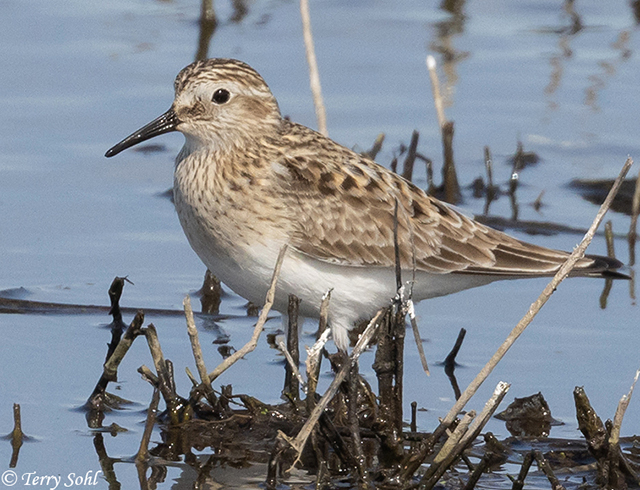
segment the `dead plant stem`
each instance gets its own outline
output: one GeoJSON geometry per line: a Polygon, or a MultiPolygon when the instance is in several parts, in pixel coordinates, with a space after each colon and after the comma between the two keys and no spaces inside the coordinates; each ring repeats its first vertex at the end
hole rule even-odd
{"type": "Polygon", "coordinates": [[[154,388],[152,399],[147,412],[147,416],[144,430],[139,449],[135,459],[136,464],[143,463],[145,465],[149,458],[148,448],[152,433],[156,420],[160,396],[159,389],[154,388]]]}
{"type": "Polygon", "coordinates": [[[424,485],[419,488],[423,489],[430,490],[438,481],[444,473],[472,442],[476,439],[503,399],[511,385],[501,381],[496,387],[492,396],[486,403],[481,413],[472,420],[466,418],[471,414],[476,415],[474,411],[468,412],[456,429],[453,435],[449,437],[436,457],[435,457],[433,465],[436,465],[433,471],[426,471],[431,476],[423,479],[424,485]],[[466,422],[461,433],[458,433],[458,429],[465,423],[466,422]]]}
{"type": "Polygon", "coordinates": [[[298,380],[299,386],[303,388],[303,391],[306,391],[306,385],[296,363],[284,342],[285,341],[279,340],[277,344],[278,348],[284,355],[293,375],[298,380]]]}
{"type": "Polygon", "coordinates": [[[315,53],[314,42],[312,33],[309,7],[308,0],[300,0],[300,6],[306,55],[309,68],[310,84],[313,97],[318,126],[318,131],[323,135],[328,136],[325,107],[323,101],[319,72],[315,53]]]}
{"type": "Polygon", "coordinates": [[[615,445],[619,444],[619,440],[621,427],[623,418],[630,401],[632,395],[636,384],[640,375],[640,370],[638,370],[635,375],[634,380],[627,394],[623,395],[619,403],[614,417],[613,424],[609,440],[609,445],[615,445]]]}
{"type": "Polygon", "coordinates": [[[198,331],[195,324],[194,317],[191,305],[190,297],[187,295],[184,300],[183,304],[187,326],[187,330],[191,345],[194,358],[201,382],[206,386],[211,388],[211,384],[207,373],[207,369],[205,364],[199,339],[198,331]]]}
{"type": "Polygon", "coordinates": [[[335,395],[341,384],[343,383],[353,364],[357,362],[360,355],[367,347],[377,329],[380,320],[386,310],[384,308],[379,310],[370,322],[363,333],[360,337],[349,358],[349,362],[345,362],[324,395],[319,401],[296,437],[293,440],[280,431],[279,437],[284,438],[297,453],[298,459],[306,442],[317,422],[331,400],[335,395]]]}
{"type": "Polygon", "coordinates": [[[628,234],[629,250],[629,265],[631,266],[635,265],[635,246],[637,238],[637,226],[638,216],[640,212],[640,173],[639,171],[632,200],[631,214],[630,229],[628,234]]]}
{"type": "Polygon", "coordinates": [[[423,369],[427,376],[430,376],[430,372],[423,345],[416,319],[414,304],[410,297],[407,301],[407,311],[410,321],[412,328],[412,330],[423,369]]]}

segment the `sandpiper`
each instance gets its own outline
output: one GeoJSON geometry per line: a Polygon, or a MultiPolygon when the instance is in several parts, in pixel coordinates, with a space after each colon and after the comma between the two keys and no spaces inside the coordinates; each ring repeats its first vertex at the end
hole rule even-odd
{"type": "MultiPolygon", "coordinates": [[[[174,178],[174,203],[188,241],[206,266],[236,293],[257,304],[263,303],[279,250],[286,243],[289,247],[280,274],[274,308],[286,314],[288,293],[301,297],[301,314],[317,318],[323,293],[333,288],[329,318],[334,340],[340,350],[348,348],[348,332],[357,321],[368,318],[395,295],[394,212],[398,202],[397,222],[401,264],[405,279],[414,275],[413,299],[417,301],[483,285],[497,280],[553,275],[569,254],[529,244],[478,223],[427,194],[417,186],[371,160],[306,127],[282,118],[276,99],[261,76],[247,64],[233,59],[211,59],[194,62],[180,72],[175,81],[175,100],[169,110],[107,151],[107,158],[148,139],[175,130],[182,132],[186,141],[176,160],[174,178]]],[[[605,257],[587,256],[579,262],[572,275],[589,276],[611,276],[622,263],[605,257]]]]}

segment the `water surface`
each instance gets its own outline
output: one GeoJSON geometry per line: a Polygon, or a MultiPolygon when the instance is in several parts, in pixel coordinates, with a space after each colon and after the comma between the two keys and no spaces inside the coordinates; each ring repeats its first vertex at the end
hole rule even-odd
{"type": "MultiPolygon", "coordinates": [[[[194,59],[199,35],[199,6],[192,2],[139,0],[103,2],[35,0],[29,3],[7,0],[0,5],[0,42],[4,54],[0,83],[0,237],[0,289],[25,288],[17,294],[28,299],[79,304],[108,304],[107,290],[114,276],[128,275],[136,286],[126,286],[123,306],[180,309],[184,295],[199,288],[205,268],[187,245],[171,203],[161,195],[172,185],[172,162],[182,143],[181,134],[167,135],[153,142],[163,146],[156,152],[129,151],[110,161],[102,157],[107,148],[170,107],[174,75],[194,59]]],[[[598,209],[566,186],[572,179],[614,178],[628,155],[638,158],[637,21],[627,2],[579,4],[573,17],[554,2],[489,2],[461,4],[459,11],[448,12],[433,2],[311,2],[313,29],[331,136],[346,146],[367,150],[381,131],[387,136],[377,160],[386,166],[416,128],[421,133],[419,151],[434,160],[438,180],[442,151],[424,58],[432,53],[438,61],[448,118],[455,121],[455,157],[461,184],[484,175],[483,147],[492,148],[495,182],[505,189],[511,170],[507,162],[519,142],[542,157],[540,163],[522,171],[518,193],[521,219],[547,221],[586,229],[598,209]],[[541,210],[529,206],[544,191],[541,210]]],[[[577,279],[565,282],[469,405],[478,410],[500,379],[513,383],[507,400],[543,391],[554,417],[566,423],[551,430],[554,437],[578,438],[571,390],[583,384],[600,416],[610,418],[640,364],[639,314],[626,282],[615,283],[605,310],[598,304],[604,281],[577,279]]],[[[24,430],[38,441],[22,446],[17,473],[66,474],[100,470],[91,434],[78,407],[87,399],[99,375],[109,336],[107,315],[0,315],[0,434],[11,431],[11,403],[21,403],[24,430]]],[[[286,116],[315,128],[297,1],[257,1],[241,16],[227,3],[216,4],[219,23],[209,45],[208,55],[240,58],[253,66],[266,78],[286,116]]],[[[469,331],[459,356],[458,381],[463,388],[471,380],[544,287],[545,279],[497,284],[420,304],[417,311],[431,365],[445,357],[462,326],[469,331]]],[[[104,425],[115,422],[129,431],[104,440],[110,457],[125,458],[136,452],[151,389],[135,372],[139,365],[152,363],[145,346],[139,342],[124,361],[116,393],[137,403],[129,410],[108,415],[104,425]]],[[[430,378],[422,375],[414,347],[407,345],[405,403],[418,402],[420,429],[431,431],[455,400],[445,375],[436,365],[430,378]]],[[[279,356],[262,341],[256,351],[218,381],[268,402],[278,402],[283,374],[279,356]]],[[[148,317],[158,328],[165,355],[175,362],[179,392],[186,393],[190,384],[182,368],[193,365],[183,321],[178,317],[148,317]]],[[[248,339],[254,319],[244,317],[243,300],[230,294],[221,309],[234,318],[219,324],[237,348],[248,339]]],[[[571,249],[581,238],[575,235],[530,236],[513,234],[548,247],[571,249]]],[[[210,368],[221,359],[212,341],[218,333],[200,326],[210,368]]],[[[637,433],[640,409],[633,399],[622,427],[623,436],[637,433]]],[[[134,466],[122,463],[115,468],[124,489],[138,486],[134,466]]],[[[484,202],[465,191],[464,210],[482,214],[484,202]]],[[[509,217],[512,209],[503,196],[490,207],[493,215],[509,217]]],[[[630,222],[627,215],[610,214],[615,232],[626,233],[630,222]]],[[[500,437],[508,436],[503,422],[493,420],[487,427],[500,437]]],[[[170,468],[165,487],[187,485],[174,483],[183,468],[170,468]]],[[[0,461],[7,468],[12,449],[0,443],[0,461]]],[[[598,236],[589,252],[606,253],[605,241],[598,236]]],[[[629,260],[624,240],[615,241],[620,260],[629,260]]],[[[417,167],[415,183],[426,186],[424,169],[417,167]]],[[[367,370],[373,358],[367,353],[361,364],[367,370]]],[[[232,478],[226,488],[243,486],[232,478]]],[[[268,324],[271,331],[279,327],[277,320],[268,324]]]]}

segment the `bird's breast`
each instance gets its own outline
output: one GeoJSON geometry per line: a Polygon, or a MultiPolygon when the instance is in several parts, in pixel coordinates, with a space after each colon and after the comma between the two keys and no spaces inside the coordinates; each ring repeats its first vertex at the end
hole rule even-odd
{"type": "Polygon", "coordinates": [[[241,162],[229,162],[212,153],[201,152],[183,156],[177,163],[174,176],[174,202],[180,222],[191,246],[208,268],[227,284],[237,282],[246,275],[248,281],[255,275],[269,279],[280,246],[288,240],[289,232],[286,221],[281,214],[276,200],[269,193],[269,187],[265,177],[256,172],[251,174],[241,162]]]}

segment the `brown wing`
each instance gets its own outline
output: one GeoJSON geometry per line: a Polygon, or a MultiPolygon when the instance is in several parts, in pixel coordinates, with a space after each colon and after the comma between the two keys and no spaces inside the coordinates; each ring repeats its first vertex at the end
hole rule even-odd
{"type": "MultiPolygon", "coordinates": [[[[567,257],[565,253],[525,243],[474,221],[426,194],[410,182],[370,160],[302,126],[289,123],[285,133],[287,153],[278,155],[273,165],[277,176],[276,189],[295,224],[289,244],[302,253],[322,261],[352,266],[394,267],[394,209],[398,201],[398,234],[402,268],[411,269],[414,258],[417,270],[433,273],[460,272],[512,276],[551,275],[567,257]]],[[[594,259],[586,258],[578,265],[583,268],[594,267],[594,259]]]]}

